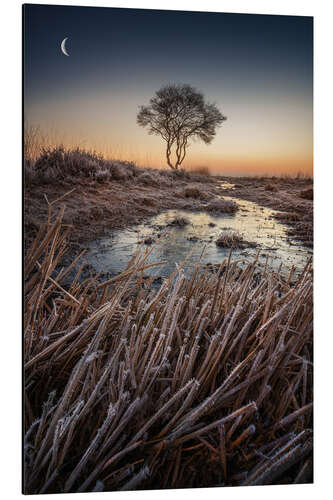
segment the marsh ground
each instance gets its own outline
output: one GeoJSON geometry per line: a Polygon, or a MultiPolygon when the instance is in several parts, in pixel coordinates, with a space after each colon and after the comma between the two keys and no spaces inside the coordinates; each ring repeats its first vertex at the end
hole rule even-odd
{"type": "MultiPolygon", "coordinates": [[[[73,249],[78,248],[84,243],[109,234],[114,230],[131,226],[160,213],[165,210],[174,209],[196,211],[205,210],[212,201],[225,196],[252,201],[263,207],[269,207],[279,212],[273,215],[289,227],[288,233],[291,239],[302,242],[304,246],[313,247],[313,201],[311,197],[312,179],[293,178],[217,177],[194,174],[176,175],[172,172],[137,169],[139,173],[135,176],[112,179],[101,182],[91,178],[60,179],[52,182],[30,182],[25,184],[24,198],[25,240],[28,247],[43,222],[47,221],[48,204],[61,199],[67,204],[63,223],[74,226],[70,242],[73,249]]],[[[56,213],[62,203],[54,203],[52,212],[56,213]]]]}
{"type": "Polygon", "coordinates": [[[293,177],[275,177],[271,178],[267,177],[224,177],[220,179],[225,183],[223,194],[252,201],[262,206],[268,207],[278,211],[275,217],[290,227],[289,231],[290,237],[298,241],[302,241],[305,246],[313,247],[313,181],[311,178],[293,177]]]}
{"type": "Polygon", "coordinates": [[[32,493],[303,483],[312,481],[312,271],[310,262],[293,283],[290,278],[261,269],[256,259],[239,268],[237,260],[228,262],[229,238],[219,238],[226,224],[244,233],[239,250],[255,252],[275,238],[279,252],[292,248],[297,258],[312,244],[312,182],[307,179],[229,178],[153,171],[118,165],[118,171],[99,171],[99,175],[54,178],[46,171],[41,175],[25,180],[25,264],[24,347],[25,369],[25,492],[32,493]],[[170,238],[159,247],[167,253],[185,254],[191,245],[208,245],[211,261],[216,256],[218,267],[170,272],[165,273],[157,287],[153,287],[154,275],[144,280],[155,235],[166,230],[170,238]],[[102,249],[99,243],[111,238],[113,261],[122,253],[114,243],[118,235],[128,234],[128,255],[124,255],[125,270],[120,266],[116,277],[107,279],[96,276],[97,262],[90,274],[81,279],[80,269],[72,275],[74,254],[83,247],[96,244],[96,257],[104,270],[103,256],[110,257],[109,248],[102,249]],[[142,230],[144,242],[138,245],[137,231],[142,230]],[[258,246],[245,248],[247,238],[258,246]],[[52,223],[46,224],[49,208],[52,223]]]}

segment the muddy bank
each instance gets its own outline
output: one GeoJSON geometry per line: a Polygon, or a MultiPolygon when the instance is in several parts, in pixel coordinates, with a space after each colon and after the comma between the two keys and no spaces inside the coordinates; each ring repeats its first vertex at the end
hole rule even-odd
{"type": "Polygon", "coordinates": [[[25,233],[25,241],[27,248],[42,224],[47,221],[48,205],[58,199],[64,197],[52,206],[53,217],[56,217],[61,205],[66,204],[64,223],[73,226],[75,230],[71,232],[70,241],[72,248],[78,248],[83,243],[107,234],[112,230],[118,229],[134,225],[146,218],[156,215],[162,211],[168,209],[200,210],[206,205],[208,201],[220,194],[220,187],[214,178],[193,176],[188,179],[177,178],[169,180],[161,185],[157,184],[151,185],[126,181],[113,181],[103,184],[87,180],[82,181],[78,180],[74,184],[63,181],[51,184],[26,186],[24,195],[25,233]]]}
{"type": "Polygon", "coordinates": [[[313,181],[309,178],[295,178],[237,177],[219,177],[222,188],[222,194],[255,202],[260,205],[279,211],[274,216],[289,227],[288,234],[290,240],[298,241],[309,248],[313,247],[313,181]]]}
{"type": "Polygon", "coordinates": [[[86,243],[100,237],[109,235],[111,231],[135,225],[168,209],[174,209],[196,211],[205,210],[209,204],[219,196],[228,196],[250,201],[280,211],[273,216],[289,227],[288,234],[289,240],[301,241],[303,245],[311,247],[313,238],[313,200],[302,197],[302,193],[313,186],[308,179],[285,179],[214,177],[201,176],[188,174],[186,177],[166,176],[162,183],[156,181],[153,176],[142,176],[142,182],[130,180],[112,181],[102,184],[92,180],[78,179],[73,182],[60,181],[39,185],[30,185],[25,187],[24,199],[25,227],[25,243],[27,248],[42,224],[47,221],[48,205],[61,197],[62,199],[52,205],[52,212],[55,217],[61,205],[66,204],[64,223],[73,226],[70,236],[71,249],[76,250],[86,243]]]}

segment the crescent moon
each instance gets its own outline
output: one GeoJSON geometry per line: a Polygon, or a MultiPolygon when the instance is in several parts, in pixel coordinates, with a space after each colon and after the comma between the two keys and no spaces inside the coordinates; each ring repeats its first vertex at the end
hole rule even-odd
{"type": "Polygon", "coordinates": [[[69,55],[66,49],[66,42],[68,38],[67,36],[62,42],[61,45],[61,50],[63,53],[65,55],[69,57],[69,55]]]}

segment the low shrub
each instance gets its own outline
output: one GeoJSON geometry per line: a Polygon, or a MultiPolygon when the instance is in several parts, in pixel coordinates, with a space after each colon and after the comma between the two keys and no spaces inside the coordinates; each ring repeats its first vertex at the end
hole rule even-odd
{"type": "Polygon", "coordinates": [[[180,169],[176,170],[172,170],[171,173],[173,177],[177,179],[190,180],[191,178],[191,174],[187,171],[184,169],[180,169]]]}
{"type": "Polygon", "coordinates": [[[69,175],[78,176],[83,176],[87,177],[92,176],[95,171],[99,168],[105,165],[105,161],[103,157],[95,152],[87,151],[79,148],[73,149],[66,149],[62,146],[59,146],[51,148],[43,148],[41,155],[37,159],[35,163],[35,168],[38,173],[46,173],[49,169],[56,170],[61,177],[64,178],[69,175]]]}
{"type": "Polygon", "coordinates": [[[160,182],[159,176],[157,172],[156,173],[145,171],[138,177],[138,182],[140,182],[148,186],[158,187],[160,183],[159,180],[160,182]]]}
{"type": "Polygon", "coordinates": [[[110,178],[110,171],[104,168],[100,168],[95,172],[94,177],[94,178],[97,182],[102,183],[107,182],[110,178]]]}
{"type": "Polygon", "coordinates": [[[138,175],[139,169],[131,162],[127,162],[111,160],[107,160],[101,155],[93,151],[88,151],[80,148],[72,149],[66,149],[62,146],[58,146],[51,148],[44,148],[41,154],[34,163],[26,162],[25,173],[25,178],[27,183],[47,183],[62,180],[89,178],[98,182],[103,183],[110,180],[123,181],[127,181],[138,175]]]}
{"type": "Polygon", "coordinates": [[[196,199],[201,197],[201,192],[197,186],[193,185],[188,185],[190,186],[185,187],[184,192],[184,196],[187,198],[196,198],[196,199]]]}
{"type": "Polygon", "coordinates": [[[108,162],[108,164],[110,172],[110,179],[119,181],[123,181],[131,179],[133,176],[132,170],[128,168],[126,164],[123,165],[119,162],[108,162]]]}

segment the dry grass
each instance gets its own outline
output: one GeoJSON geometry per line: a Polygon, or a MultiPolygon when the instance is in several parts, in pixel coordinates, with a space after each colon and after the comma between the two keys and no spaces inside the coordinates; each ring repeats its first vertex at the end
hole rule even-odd
{"type": "Polygon", "coordinates": [[[254,245],[249,242],[245,241],[241,234],[239,232],[235,231],[225,230],[219,236],[216,241],[216,245],[220,247],[227,248],[244,248],[249,246],[253,246],[254,245]]]}
{"type": "MultiPolygon", "coordinates": [[[[100,153],[78,147],[74,148],[66,148],[62,145],[52,146],[44,146],[41,142],[37,144],[37,140],[34,134],[39,134],[38,130],[30,127],[25,134],[25,154],[24,171],[25,187],[32,187],[50,185],[58,185],[64,182],[70,183],[85,182],[94,182],[98,184],[104,184],[116,181],[139,185],[148,186],[155,188],[172,187],[193,181],[202,184],[215,182],[208,175],[193,173],[182,170],[173,171],[139,167],[134,162],[107,159],[100,153]]],[[[188,193],[183,193],[183,196],[198,198],[208,196],[198,186],[190,185],[188,193]],[[194,187],[191,195],[190,188],[194,187]]]]}
{"type": "Polygon", "coordinates": [[[297,280],[283,279],[279,274],[259,273],[255,261],[242,270],[228,258],[215,273],[200,272],[199,264],[189,280],[179,268],[157,289],[152,288],[152,279],[143,281],[146,259],[153,247],[142,254],[136,253],[122,274],[102,284],[95,276],[80,282],[80,269],[67,290],[62,284],[74,265],[55,271],[65,251],[69,228],[62,224],[63,207],[54,222],[50,219],[40,230],[25,259],[24,357],[25,367],[25,468],[24,489],[26,493],[37,493],[168,488],[312,481],[312,277],[310,263],[297,280]]]}
{"type": "Polygon", "coordinates": [[[33,161],[25,161],[25,181],[26,185],[57,183],[64,180],[74,182],[78,179],[90,179],[100,183],[104,183],[112,180],[121,181],[131,180],[139,174],[140,169],[130,162],[126,162],[106,160],[102,155],[94,151],[89,151],[81,148],[67,149],[62,146],[54,147],[43,147],[39,156],[33,161]]]}
{"type": "Polygon", "coordinates": [[[139,176],[138,181],[146,185],[154,187],[158,187],[160,184],[161,183],[157,172],[155,174],[152,172],[144,172],[139,176]]]}
{"type": "MultiPolygon", "coordinates": [[[[45,222],[47,215],[45,196],[50,200],[58,199],[71,190],[71,196],[66,198],[67,206],[65,221],[75,227],[75,232],[71,232],[71,243],[76,247],[83,242],[105,234],[109,230],[134,224],[146,217],[155,215],[166,209],[205,210],[206,201],[216,196],[219,191],[219,186],[211,177],[207,178],[183,171],[160,170],[149,168],[141,168],[130,162],[105,159],[101,154],[79,148],[67,149],[61,146],[44,147],[36,158],[25,161],[24,176],[25,244],[29,247],[41,224],[45,222]],[[197,198],[186,197],[184,191],[188,185],[198,189],[201,195],[197,198]]],[[[40,149],[26,147],[28,151],[40,149]]],[[[34,158],[30,151],[29,158],[34,158]]]]}
{"type": "Polygon", "coordinates": [[[188,185],[190,186],[186,186],[184,190],[184,196],[187,198],[200,198],[201,196],[201,192],[198,186],[192,185],[188,185]]]}
{"type": "Polygon", "coordinates": [[[226,200],[222,198],[215,198],[209,202],[206,208],[208,211],[218,213],[233,213],[237,211],[238,207],[237,203],[231,200],[226,200]]]}

